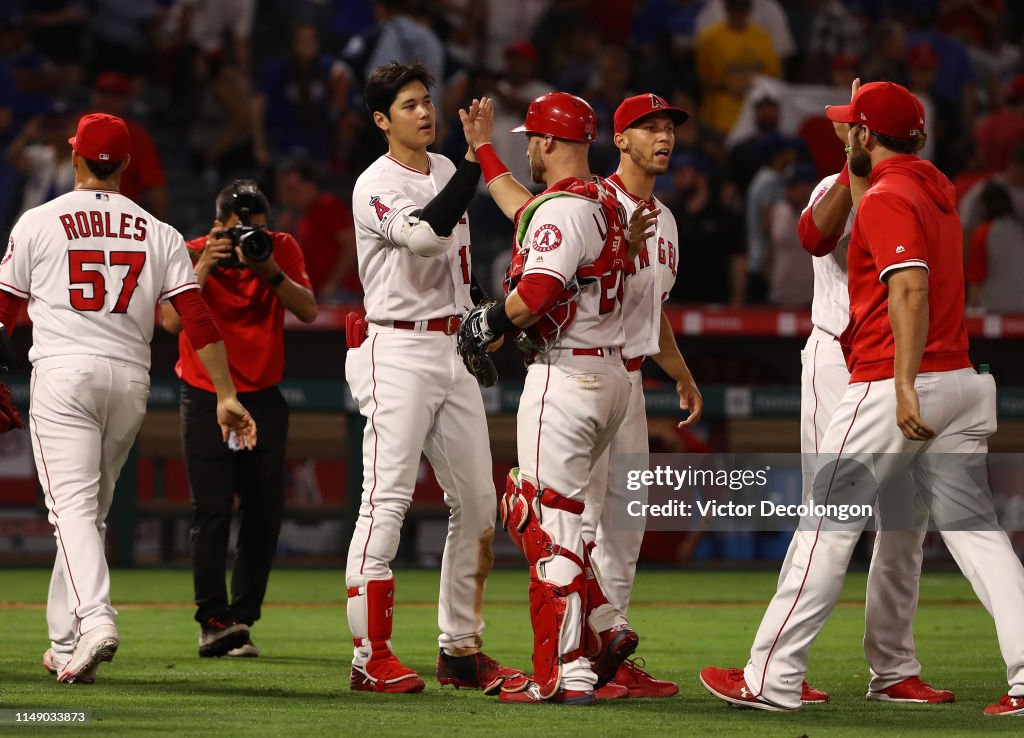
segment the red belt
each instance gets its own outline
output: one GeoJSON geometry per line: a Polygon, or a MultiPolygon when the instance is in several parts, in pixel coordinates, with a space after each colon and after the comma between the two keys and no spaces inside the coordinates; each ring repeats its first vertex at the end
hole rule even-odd
{"type": "Polygon", "coordinates": [[[612,356],[619,350],[615,348],[572,348],[572,355],[577,356],[594,356],[603,357],[607,355],[612,356]]]}
{"type": "MultiPolygon", "coordinates": [[[[454,335],[459,329],[461,322],[461,316],[454,316],[430,319],[426,321],[426,330],[442,332],[448,335],[454,335]]],[[[408,330],[415,330],[419,321],[399,321],[397,320],[392,322],[395,329],[408,330]]]]}
{"type": "Polygon", "coordinates": [[[629,372],[639,371],[646,357],[641,356],[630,359],[624,361],[625,368],[629,372]]]}

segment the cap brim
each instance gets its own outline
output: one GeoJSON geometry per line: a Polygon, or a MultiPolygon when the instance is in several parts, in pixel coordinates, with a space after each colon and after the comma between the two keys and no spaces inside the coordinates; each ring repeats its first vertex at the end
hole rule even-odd
{"type": "Polygon", "coordinates": [[[837,105],[835,106],[826,106],[825,112],[828,119],[834,122],[847,124],[851,124],[856,121],[852,105],[837,105]]]}
{"type": "Polygon", "coordinates": [[[525,124],[524,124],[510,130],[510,132],[515,133],[530,133],[531,131],[527,128],[525,124]]]}
{"type": "MultiPolygon", "coordinates": [[[[690,116],[685,110],[675,107],[666,107],[652,110],[643,113],[627,123],[623,128],[624,130],[635,125],[640,121],[649,116],[656,114],[667,114],[672,120],[675,125],[680,125],[688,120],[690,116]]],[[[622,131],[616,131],[616,133],[622,133],[622,131]]]]}

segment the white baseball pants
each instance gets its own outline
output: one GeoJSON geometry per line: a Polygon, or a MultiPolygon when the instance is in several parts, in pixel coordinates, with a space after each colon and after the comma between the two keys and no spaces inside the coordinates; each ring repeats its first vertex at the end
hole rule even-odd
{"type": "MultiPolygon", "coordinates": [[[[528,369],[517,417],[517,437],[518,459],[522,475],[536,483],[538,488],[549,488],[570,499],[585,502],[592,469],[615,435],[625,415],[630,396],[630,383],[617,349],[602,356],[575,356],[569,348],[544,353],[528,369]]],[[[542,526],[555,543],[583,559],[582,516],[554,508],[543,508],[542,526]]],[[[570,652],[581,644],[583,617],[580,596],[575,592],[567,597],[567,612],[560,636],[559,653],[570,652]]],[[[597,681],[589,660],[582,657],[562,666],[562,686],[568,690],[589,691],[597,681]]],[[[565,556],[554,556],[546,563],[537,563],[538,575],[558,586],[568,586],[580,572],[576,564],[565,556]]]]}
{"type": "Polygon", "coordinates": [[[630,385],[630,392],[626,414],[605,452],[599,458],[593,469],[587,490],[586,507],[583,517],[583,537],[586,544],[597,543],[591,554],[592,562],[600,579],[603,590],[611,605],[623,614],[627,613],[636,572],[636,568],[644,536],[644,530],[626,530],[615,522],[615,511],[623,511],[631,500],[647,501],[647,486],[635,492],[627,490],[623,474],[610,479],[609,469],[612,455],[628,455],[646,470],[649,447],[647,418],[641,371],[627,372],[630,385]]]}
{"type": "MultiPolygon", "coordinates": [[[[874,483],[886,493],[900,493],[896,487],[884,487],[909,469],[919,492],[926,494],[931,514],[939,526],[956,519],[966,500],[979,510],[990,506],[984,468],[988,437],[995,429],[995,386],[992,376],[965,370],[919,374],[916,384],[923,418],[939,435],[927,443],[906,440],[895,423],[895,393],[893,379],[849,384],[820,444],[814,488],[815,503],[827,504],[829,496],[853,487],[871,490],[874,483]],[[835,473],[837,457],[844,463],[860,462],[856,471],[840,465],[835,473]],[[873,482],[862,477],[862,470],[872,475],[873,482]]],[[[754,693],[784,707],[798,708],[809,650],[840,595],[847,566],[864,524],[853,521],[843,528],[819,518],[807,518],[800,525],[811,533],[798,537],[789,568],[759,627],[744,675],[754,693]]],[[[980,599],[994,619],[1011,694],[1024,697],[1024,570],[1003,530],[950,530],[941,531],[944,541],[980,599]]]]}
{"type": "MultiPolygon", "coordinates": [[[[923,515],[918,530],[884,530],[886,524],[879,520],[869,570],[866,594],[864,648],[871,673],[869,691],[880,691],[907,678],[921,675],[921,666],[917,660],[913,634],[913,621],[918,604],[923,541],[927,530],[927,516],[923,515]]],[[[834,412],[849,384],[850,376],[839,342],[826,332],[814,329],[801,355],[802,366],[801,387],[801,446],[805,497],[811,489],[816,456],[834,412]]],[[[797,549],[809,543],[798,539],[813,536],[814,532],[801,529],[795,532],[779,576],[779,587],[785,581],[797,549]]]]}
{"type": "Polygon", "coordinates": [[[59,663],[69,660],[79,635],[101,625],[113,624],[116,613],[110,602],[110,582],[104,547],[105,520],[112,501],[115,484],[145,415],[150,383],[148,371],[141,366],[93,356],[75,355],[41,359],[34,364],[31,381],[30,428],[37,471],[57,543],[57,552],[48,595],[47,616],[51,645],[59,663]]]}
{"type": "MultiPolygon", "coordinates": [[[[349,549],[346,576],[347,587],[362,588],[367,581],[392,578],[390,564],[397,553],[402,523],[412,500],[422,453],[426,455],[438,479],[451,512],[441,567],[439,610],[440,646],[455,656],[480,650],[483,629],[482,604],[485,582],[493,560],[492,544],[496,514],[496,498],[486,417],[478,384],[465,368],[455,349],[455,338],[438,331],[414,331],[371,325],[368,340],[360,347],[347,352],[346,377],[361,414],[367,419],[363,437],[363,486],[361,507],[349,549]]],[[[348,598],[348,620],[354,637],[367,637],[366,594],[348,598]]],[[[369,657],[369,646],[355,649],[354,659],[360,663],[369,657]]]]}

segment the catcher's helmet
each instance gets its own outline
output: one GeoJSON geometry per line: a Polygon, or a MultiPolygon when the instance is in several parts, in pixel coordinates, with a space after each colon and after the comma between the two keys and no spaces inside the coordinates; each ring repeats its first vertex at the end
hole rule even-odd
{"type": "Polygon", "coordinates": [[[560,139],[579,142],[591,142],[595,140],[597,127],[596,116],[590,105],[579,97],[563,92],[553,92],[540,96],[531,102],[527,111],[525,123],[511,131],[553,136],[560,139]]]}

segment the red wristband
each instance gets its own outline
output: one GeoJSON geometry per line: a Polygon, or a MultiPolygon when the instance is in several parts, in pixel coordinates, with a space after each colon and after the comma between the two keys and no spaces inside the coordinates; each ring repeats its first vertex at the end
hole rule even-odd
{"type": "Polygon", "coordinates": [[[494,149],[492,143],[488,142],[479,146],[476,150],[475,154],[480,165],[485,183],[488,185],[494,180],[511,172],[502,161],[494,149]]]}
{"type": "Polygon", "coordinates": [[[850,188],[851,184],[850,183],[849,166],[848,161],[839,174],[835,182],[835,184],[850,188]]]}

